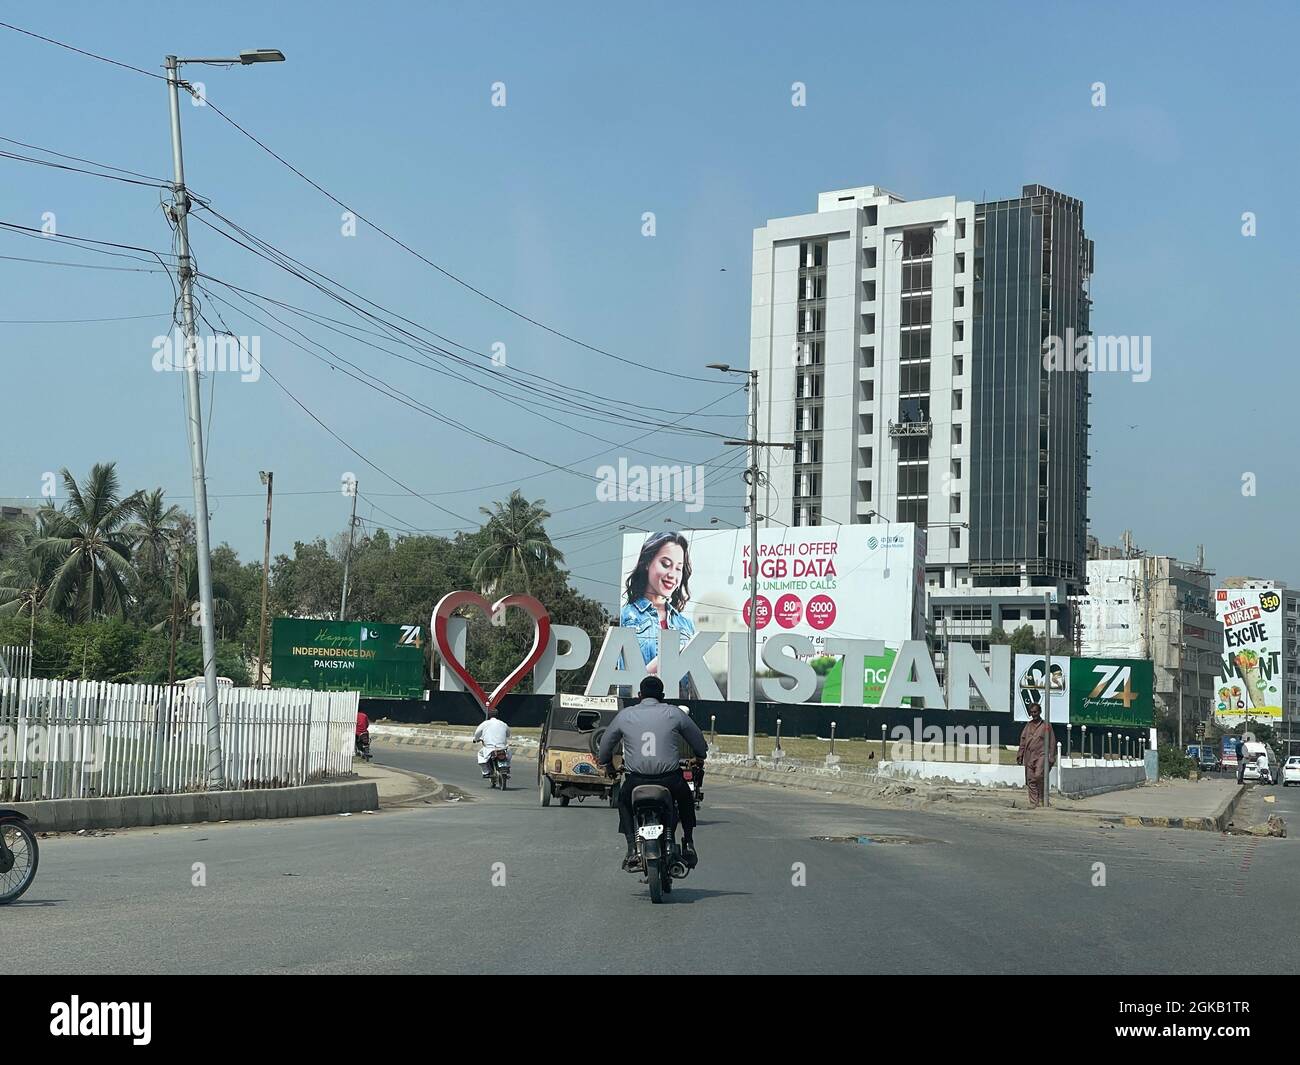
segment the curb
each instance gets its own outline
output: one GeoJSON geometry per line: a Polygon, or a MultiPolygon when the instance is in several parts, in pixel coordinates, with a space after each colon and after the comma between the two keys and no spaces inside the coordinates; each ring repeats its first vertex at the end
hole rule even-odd
{"type": "Polygon", "coordinates": [[[76,799],[56,799],[12,804],[12,808],[27,815],[39,832],[73,832],[85,829],[112,829],[206,822],[301,817],[360,812],[379,808],[377,784],[352,781],[275,789],[250,789],[226,791],[76,799]]]}
{"type": "Polygon", "coordinates": [[[387,772],[410,778],[411,782],[424,790],[418,790],[392,798],[381,800],[381,808],[392,808],[439,798],[446,790],[442,783],[429,775],[392,766],[385,765],[378,767],[387,772]],[[432,784],[431,789],[426,786],[432,784]]]}
{"type": "Polygon", "coordinates": [[[1106,822],[1121,824],[1128,827],[1147,827],[1226,832],[1234,812],[1245,793],[1245,787],[1239,785],[1234,793],[1225,799],[1214,814],[1207,816],[1175,817],[1159,816],[1136,816],[1124,815],[1101,818],[1106,822]]]}

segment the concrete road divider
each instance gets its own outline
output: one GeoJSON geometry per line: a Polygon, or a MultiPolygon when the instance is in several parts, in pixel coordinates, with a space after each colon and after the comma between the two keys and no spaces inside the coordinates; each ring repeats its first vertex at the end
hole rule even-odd
{"type": "Polygon", "coordinates": [[[277,789],[258,789],[81,799],[53,799],[11,804],[12,808],[29,816],[38,832],[73,832],[85,829],[111,829],[232,820],[273,819],[325,815],[379,809],[378,788],[374,781],[348,781],[277,789]]]}

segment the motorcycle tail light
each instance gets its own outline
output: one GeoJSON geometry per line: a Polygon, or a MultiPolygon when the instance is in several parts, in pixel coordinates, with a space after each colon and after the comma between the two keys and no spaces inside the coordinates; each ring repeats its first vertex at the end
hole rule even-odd
{"type": "Polygon", "coordinates": [[[689,781],[689,780],[693,779],[691,771],[687,770],[683,772],[684,779],[689,781]]]}

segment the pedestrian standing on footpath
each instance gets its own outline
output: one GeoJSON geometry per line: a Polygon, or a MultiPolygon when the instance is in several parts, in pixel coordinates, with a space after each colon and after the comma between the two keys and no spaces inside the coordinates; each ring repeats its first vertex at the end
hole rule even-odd
{"type": "Polygon", "coordinates": [[[1024,766],[1026,774],[1026,787],[1031,808],[1041,806],[1050,766],[1055,764],[1056,756],[1051,727],[1041,717],[1041,705],[1034,701],[1028,708],[1030,719],[1022,729],[1016,763],[1024,766]],[[1045,745],[1047,752],[1045,760],[1045,745]]]}

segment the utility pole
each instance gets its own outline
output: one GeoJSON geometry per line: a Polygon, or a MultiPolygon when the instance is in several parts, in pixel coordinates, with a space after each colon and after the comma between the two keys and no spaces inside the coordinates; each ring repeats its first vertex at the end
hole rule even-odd
{"type": "Polygon", "coordinates": [[[273,478],[273,472],[260,471],[260,477],[267,490],[267,499],[265,525],[264,558],[261,597],[261,612],[258,659],[258,688],[264,688],[266,631],[267,621],[271,535],[273,478]]]}
{"type": "Polygon", "coordinates": [[[347,551],[345,555],[345,564],[343,576],[342,595],[339,616],[339,622],[345,619],[347,602],[350,561],[353,546],[356,521],[356,505],[358,482],[353,482],[350,486],[352,498],[352,502],[347,551]]]}
{"type": "Polygon", "coordinates": [[[195,509],[196,545],[200,606],[200,623],[205,680],[204,696],[207,725],[207,786],[209,790],[222,790],[225,784],[217,690],[216,648],[209,531],[209,521],[197,358],[198,350],[192,294],[193,270],[189,247],[187,221],[189,199],[185,184],[180,121],[178,65],[177,57],[169,55],[164,61],[169,90],[174,176],[171,216],[176,228],[178,247],[177,265],[185,344],[185,386],[187,410],[187,431],[191,463],[195,509]]]}
{"type": "Polygon", "coordinates": [[[201,616],[200,623],[204,664],[204,698],[207,723],[206,785],[209,790],[223,790],[225,783],[217,686],[216,647],[208,512],[197,355],[198,347],[192,293],[194,272],[190,251],[187,222],[190,201],[185,183],[181,131],[179,93],[182,84],[178,68],[185,63],[226,66],[283,61],[283,54],[270,48],[243,52],[231,59],[180,59],[174,55],[166,55],[164,64],[168,86],[174,175],[173,202],[167,207],[177,235],[177,267],[185,347],[186,420],[194,493],[197,563],[201,616]]]}
{"type": "Polygon", "coordinates": [[[708,368],[746,375],[750,402],[750,434],[748,440],[724,440],[724,446],[748,446],[750,450],[750,462],[744,476],[748,486],[748,513],[750,536],[750,589],[748,627],[749,666],[747,757],[751,765],[756,759],[755,737],[756,721],[758,595],[760,575],[758,552],[758,490],[762,476],[758,460],[759,447],[776,447],[788,450],[794,450],[795,444],[760,441],[758,414],[758,370],[734,370],[728,364],[708,364],[708,368]]]}

